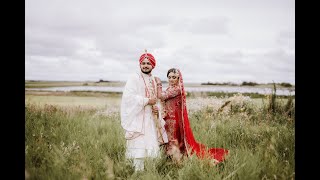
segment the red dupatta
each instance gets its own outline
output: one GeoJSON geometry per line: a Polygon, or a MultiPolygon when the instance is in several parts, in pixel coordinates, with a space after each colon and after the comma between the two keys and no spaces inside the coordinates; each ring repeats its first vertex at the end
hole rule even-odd
{"type": "Polygon", "coordinates": [[[195,152],[197,156],[201,158],[209,157],[213,158],[219,162],[220,162],[225,160],[225,156],[230,152],[226,149],[220,148],[209,148],[209,149],[202,144],[197,142],[194,137],[189,121],[188,116],[186,104],[186,97],[182,75],[179,69],[178,68],[179,76],[179,87],[180,85],[182,103],[181,108],[182,112],[181,116],[183,128],[183,138],[185,146],[186,152],[187,150],[187,155],[189,156],[195,152]]]}

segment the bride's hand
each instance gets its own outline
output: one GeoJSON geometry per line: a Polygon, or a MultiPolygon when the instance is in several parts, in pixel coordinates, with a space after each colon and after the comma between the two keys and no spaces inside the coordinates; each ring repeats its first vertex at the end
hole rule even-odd
{"type": "Polygon", "coordinates": [[[157,77],[155,77],[155,80],[157,84],[161,84],[161,79],[157,77]]]}

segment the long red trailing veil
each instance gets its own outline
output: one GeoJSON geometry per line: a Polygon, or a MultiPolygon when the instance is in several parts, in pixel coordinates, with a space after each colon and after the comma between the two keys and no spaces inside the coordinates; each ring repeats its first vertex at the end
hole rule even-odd
{"type": "Polygon", "coordinates": [[[188,116],[186,104],[186,96],[184,87],[183,78],[181,73],[178,69],[179,75],[179,84],[181,92],[182,104],[181,106],[182,110],[182,114],[181,120],[182,118],[183,132],[183,138],[186,151],[187,149],[187,154],[188,156],[194,153],[196,153],[197,156],[201,158],[208,157],[208,156],[215,159],[220,162],[225,160],[225,156],[230,152],[226,149],[220,148],[209,148],[209,149],[202,144],[197,142],[194,137],[189,121],[188,116]]]}

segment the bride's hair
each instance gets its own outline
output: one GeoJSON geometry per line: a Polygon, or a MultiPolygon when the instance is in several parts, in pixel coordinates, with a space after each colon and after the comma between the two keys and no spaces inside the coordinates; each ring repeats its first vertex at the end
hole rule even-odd
{"type": "Polygon", "coordinates": [[[172,72],[176,74],[177,72],[178,74],[178,70],[176,68],[173,68],[169,69],[167,73],[167,78],[170,72],[171,73],[172,72]]]}

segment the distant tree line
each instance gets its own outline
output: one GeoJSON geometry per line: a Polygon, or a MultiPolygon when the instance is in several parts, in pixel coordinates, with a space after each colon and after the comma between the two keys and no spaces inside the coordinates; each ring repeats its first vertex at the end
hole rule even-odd
{"type": "Polygon", "coordinates": [[[110,82],[112,81],[100,79],[97,83],[104,82],[110,82]]]}
{"type": "Polygon", "coordinates": [[[288,83],[282,82],[284,83],[280,83],[281,86],[287,87],[291,87],[293,86],[289,83],[288,83]]]}
{"type": "Polygon", "coordinates": [[[211,82],[206,82],[208,83],[201,83],[201,85],[226,85],[237,86],[237,84],[229,82],[220,83],[216,82],[215,83],[211,82]]]}
{"type": "Polygon", "coordinates": [[[243,81],[241,85],[246,86],[255,86],[260,84],[253,82],[248,82],[244,81],[244,83],[243,81]]]}

